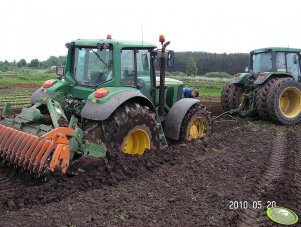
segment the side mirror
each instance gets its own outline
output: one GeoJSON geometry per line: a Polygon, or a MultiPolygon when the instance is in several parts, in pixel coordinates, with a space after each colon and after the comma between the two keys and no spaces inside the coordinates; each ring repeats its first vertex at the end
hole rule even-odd
{"type": "Polygon", "coordinates": [[[65,44],[66,48],[71,49],[75,46],[74,42],[70,42],[72,43],[67,43],[65,44]]]}
{"type": "Polygon", "coordinates": [[[61,80],[63,78],[65,69],[63,66],[57,66],[56,69],[57,79],[61,80]]]}
{"type": "Polygon", "coordinates": [[[174,51],[168,51],[167,58],[167,66],[170,68],[174,66],[174,61],[175,57],[174,59],[175,53],[174,51]]]}
{"type": "Polygon", "coordinates": [[[249,71],[249,67],[245,67],[245,72],[248,73],[249,71]]]}

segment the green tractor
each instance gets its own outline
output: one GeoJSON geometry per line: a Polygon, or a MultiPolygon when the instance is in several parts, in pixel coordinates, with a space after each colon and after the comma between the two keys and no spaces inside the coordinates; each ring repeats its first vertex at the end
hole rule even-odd
{"type": "Polygon", "coordinates": [[[164,36],[160,36],[161,49],[157,49],[156,45],[145,42],[133,42],[114,40],[109,35],[106,39],[88,40],[79,39],[66,44],[68,50],[66,67],[57,67],[57,79],[44,82],[43,86],[33,93],[31,98],[32,106],[28,108],[23,108],[21,113],[12,116],[9,103],[5,105],[2,112],[0,122],[0,157],[3,161],[29,171],[38,175],[42,175],[46,172],[53,172],[66,173],[71,161],[83,156],[104,157],[109,146],[113,152],[121,152],[131,155],[142,155],[146,150],[164,148],[167,144],[166,137],[175,140],[189,141],[199,139],[210,133],[212,128],[212,120],[210,114],[198,99],[182,98],[183,90],[183,83],[177,80],[165,78],[165,72],[166,66],[172,66],[174,62],[174,52],[166,49],[170,42],[165,42],[164,36]],[[156,69],[160,72],[160,76],[156,78],[156,69]]]}
{"type": "Polygon", "coordinates": [[[278,124],[291,125],[298,123],[301,118],[301,90],[300,57],[301,49],[291,48],[262,48],[250,52],[250,64],[245,73],[241,73],[235,74],[233,79],[223,88],[221,95],[221,102],[223,109],[229,113],[238,113],[243,116],[250,116],[258,114],[262,119],[271,120],[278,124]]]}

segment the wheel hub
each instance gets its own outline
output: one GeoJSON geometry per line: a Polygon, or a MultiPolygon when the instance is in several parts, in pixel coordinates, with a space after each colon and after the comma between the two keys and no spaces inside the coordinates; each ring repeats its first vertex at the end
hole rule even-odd
{"type": "Polygon", "coordinates": [[[189,125],[188,129],[188,133],[187,138],[189,140],[197,139],[202,137],[205,136],[205,125],[204,121],[202,117],[198,117],[194,119],[193,119],[189,125]]]}
{"type": "Polygon", "coordinates": [[[289,118],[293,118],[299,115],[301,111],[301,94],[300,90],[294,87],[288,87],[288,88],[284,90],[280,96],[279,103],[279,107],[281,112],[285,117],[289,118]]]}
{"type": "Polygon", "coordinates": [[[129,132],[122,145],[122,150],[124,153],[133,155],[136,154],[142,155],[145,151],[146,149],[150,149],[150,138],[148,134],[145,130],[141,129],[135,129],[137,130],[132,130],[129,132]]]}

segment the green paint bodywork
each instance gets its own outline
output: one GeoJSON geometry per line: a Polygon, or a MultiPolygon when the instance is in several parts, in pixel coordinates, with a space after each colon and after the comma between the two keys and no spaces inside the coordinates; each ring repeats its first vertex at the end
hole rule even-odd
{"type": "Polygon", "coordinates": [[[280,47],[279,47],[270,47],[266,48],[262,48],[256,49],[250,52],[256,53],[260,53],[269,51],[280,52],[286,52],[299,53],[297,52],[301,53],[301,49],[297,48],[280,47]]]}
{"type": "MultiPolygon", "coordinates": [[[[73,52],[72,48],[68,48],[67,58],[63,77],[52,81],[53,85],[47,88],[42,88],[40,93],[38,93],[37,101],[31,108],[24,108],[22,112],[13,118],[6,118],[0,119],[0,123],[19,130],[40,136],[58,127],[69,127],[75,130],[73,135],[69,140],[71,154],[69,159],[73,158],[74,154],[87,155],[98,157],[103,157],[106,153],[106,147],[101,141],[93,142],[84,140],[84,133],[82,129],[88,119],[81,117],[81,111],[87,102],[102,104],[111,102],[112,98],[123,92],[130,92],[134,91],[142,94],[138,97],[146,100],[150,100],[157,109],[159,101],[159,78],[154,79],[155,75],[155,71],[150,70],[148,75],[138,75],[139,83],[141,82],[143,86],[136,85],[131,87],[123,86],[121,82],[121,49],[148,49],[152,54],[156,54],[155,45],[147,42],[133,42],[108,39],[82,40],[79,39],[72,42],[75,47],[83,47],[96,48],[99,43],[111,44],[113,56],[113,78],[96,86],[85,86],[78,83],[75,79],[73,73],[73,52]],[[41,112],[46,106],[49,111],[53,124],[45,125],[42,120],[44,116],[41,112]],[[106,88],[109,92],[104,98],[96,98],[95,93],[98,88],[106,88]],[[62,122],[63,120],[65,126],[61,126],[62,122]]],[[[160,135],[161,147],[167,146],[167,144],[161,123],[172,105],[182,98],[182,92],[183,83],[177,80],[165,78],[166,89],[165,90],[165,96],[167,100],[165,103],[165,112],[163,116],[156,115],[156,120],[158,125],[160,125],[160,135]]],[[[3,113],[3,117],[9,115],[8,106],[3,113]]],[[[153,56],[149,61],[154,61],[153,56]]],[[[113,107],[118,109],[118,106],[113,107]]]]}
{"type": "Polygon", "coordinates": [[[233,80],[232,78],[231,83],[238,84],[242,84],[246,87],[250,86],[249,85],[249,80],[250,74],[248,73],[237,73],[236,75],[235,73],[233,80]]]}
{"type": "Polygon", "coordinates": [[[273,77],[289,77],[293,78],[294,77],[290,74],[285,72],[265,72],[264,76],[258,76],[255,82],[254,80],[254,83],[258,85],[264,84],[268,79],[269,79],[273,77]]]}
{"type": "MultiPolygon", "coordinates": [[[[137,91],[138,89],[137,87],[126,87],[122,86],[121,79],[120,65],[121,51],[123,49],[146,49],[153,50],[157,47],[154,44],[146,42],[140,42],[122,41],[110,39],[100,39],[90,40],[81,39],[77,40],[73,40],[74,46],[91,47],[97,48],[96,47],[98,43],[110,43],[113,47],[113,76],[112,80],[100,84],[96,87],[83,86],[78,84],[77,83],[73,76],[72,67],[72,51],[68,48],[67,60],[65,68],[65,77],[61,80],[57,80],[55,84],[51,88],[46,89],[46,92],[49,96],[55,92],[60,91],[65,95],[70,94],[75,98],[91,102],[96,100],[97,103],[104,103],[110,100],[112,96],[123,91],[129,91],[133,90],[137,91]],[[105,97],[100,99],[95,98],[94,95],[96,88],[106,88],[109,90],[109,94],[105,97]]],[[[158,104],[159,90],[154,87],[159,85],[159,78],[156,79],[157,83],[156,85],[153,85],[151,79],[152,75],[138,75],[139,79],[141,79],[144,83],[144,87],[140,88],[140,92],[146,97],[151,100],[156,99],[155,106],[159,105],[158,104]],[[151,93],[155,91],[155,95],[151,93]]],[[[165,81],[167,87],[173,87],[176,92],[179,88],[179,86],[183,86],[183,82],[173,79],[166,78],[165,81]]],[[[177,96],[175,91],[172,102],[174,104],[177,100],[177,96]]]]}
{"type": "Polygon", "coordinates": [[[138,90],[136,88],[128,87],[106,87],[106,89],[110,92],[105,97],[101,98],[95,98],[95,91],[94,91],[91,93],[89,95],[87,99],[89,102],[103,104],[109,101],[114,96],[122,92],[129,91],[127,92],[136,91],[138,90]]]}

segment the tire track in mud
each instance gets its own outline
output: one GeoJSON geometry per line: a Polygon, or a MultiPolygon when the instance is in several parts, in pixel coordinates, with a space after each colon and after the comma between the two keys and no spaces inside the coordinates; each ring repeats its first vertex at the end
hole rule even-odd
{"type": "Polygon", "coordinates": [[[292,185],[291,186],[291,193],[294,197],[296,204],[296,211],[299,215],[300,218],[301,212],[301,138],[298,136],[294,136],[293,139],[296,143],[294,155],[294,164],[293,162],[294,168],[294,174],[293,178],[294,180],[292,185]]]}
{"type": "MultiPolygon", "coordinates": [[[[284,172],[286,155],[287,149],[286,151],[288,139],[286,132],[278,132],[275,139],[274,139],[270,158],[267,164],[266,163],[267,167],[261,178],[259,180],[255,190],[254,196],[245,199],[251,203],[254,201],[260,201],[267,202],[262,200],[265,196],[273,191],[277,188],[277,182],[284,178],[284,172]]],[[[265,213],[265,206],[261,209],[243,209],[240,211],[237,223],[237,226],[241,227],[250,226],[266,226],[265,223],[267,219],[265,213]]]]}

